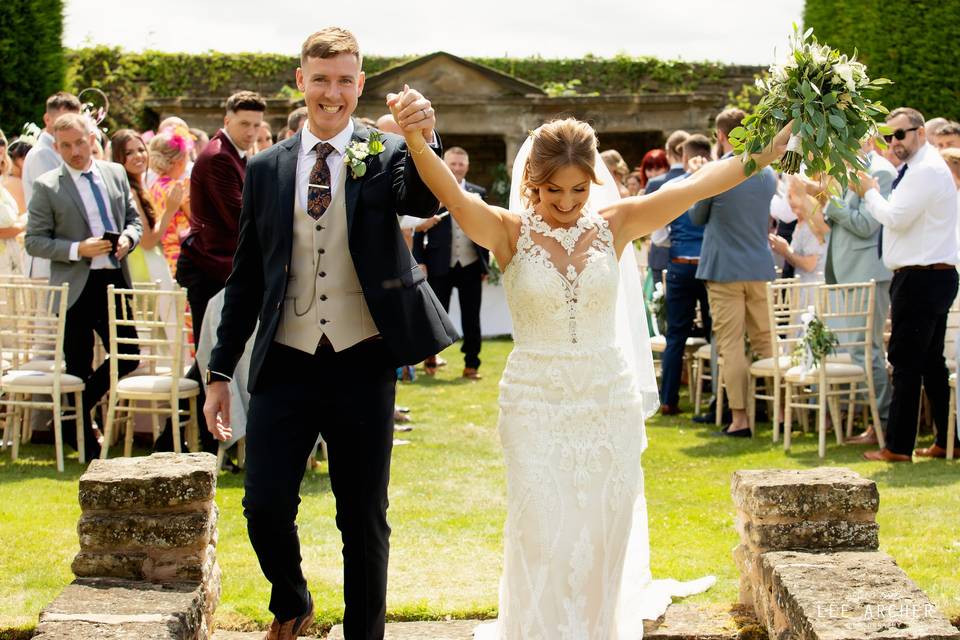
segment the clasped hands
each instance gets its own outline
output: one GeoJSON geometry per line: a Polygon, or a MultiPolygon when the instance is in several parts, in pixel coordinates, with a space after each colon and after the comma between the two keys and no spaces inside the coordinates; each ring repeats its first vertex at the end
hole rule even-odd
{"type": "Polygon", "coordinates": [[[403,90],[399,93],[389,93],[386,100],[394,119],[404,132],[410,132],[421,131],[425,141],[430,144],[433,140],[436,123],[436,114],[429,100],[417,91],[405,84],[403,90]]]}

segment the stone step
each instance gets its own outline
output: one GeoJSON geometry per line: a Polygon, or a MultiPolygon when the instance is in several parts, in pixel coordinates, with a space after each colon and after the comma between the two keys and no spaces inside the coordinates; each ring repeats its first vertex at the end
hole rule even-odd
{"type": "Polygon", "coordinates": [[[802,629],[805,640],[858,640],[866,638],[889,640],[960,640],[960,633],[897,565],[889,555],[879,552],[846,552],[816,553],[783,551],[760,554],[753,569],[756,580],[752,594],[758,614],[773,637],[789,637],[792,631],[802,629]]]}
{"type": "Polygon", "coordinates": [[[206,636],[204,625],[205,596],[203,587],[195,584],[162,585],[113,579],[78,579],[64,590],[57,599],[41,612],[36,637],[41,640],[62,640],[112,638],[127,638],[131,640],[182,640],[206,636]]]}

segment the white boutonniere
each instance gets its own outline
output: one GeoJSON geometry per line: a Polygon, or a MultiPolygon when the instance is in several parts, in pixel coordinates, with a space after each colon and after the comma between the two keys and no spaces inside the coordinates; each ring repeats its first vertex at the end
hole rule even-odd
{"type": "Polygon", "coordinates": [[[346,149],[344,156],[344,163],[350,167],[352,178],[357,179],[365,175],[367,167],[365,161],[370,155],[378,155],[383,152],[385,148],[382,141],[382,135],[377,131],[371,131],[369,140],[365,142],[355,140],[350,143],[346,149]]]}

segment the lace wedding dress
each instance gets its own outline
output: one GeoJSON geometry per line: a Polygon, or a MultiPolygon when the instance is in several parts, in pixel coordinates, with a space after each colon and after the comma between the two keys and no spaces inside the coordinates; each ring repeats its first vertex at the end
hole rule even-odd
{"type": "Polygon", "coordinates": [[[641,465],[643,408],[637,380],[614,336],[619,272],[611,231],[600,215],[586,210],[574,228],[553,229],[533,210],[523,214],[517,251],[502,277],[511,313],[515,342],[500,383],[500,433],[507,470],[507,511],[503,575],[500,587],[498,621],[478,627],[474,638],[485,640],[622,640],[642,637],[643,619],[659,617],[674,596],[700,592],[714,583],[712,577],[684,584],[671,580],[652,581],[650,576],[646,513],[641,465]]]}

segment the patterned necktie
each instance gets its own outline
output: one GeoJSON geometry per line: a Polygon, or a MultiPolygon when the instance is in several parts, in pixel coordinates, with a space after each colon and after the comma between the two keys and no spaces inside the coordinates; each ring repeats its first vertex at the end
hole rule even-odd
{"type": "Polygon", "coordinates": [[[307,212],[314,220],[318,220],[325,212],[331,203],[332,199],[330,170],[327,163],[327,157],[336,149],[328,143],[318,142],[314,148],[317,154],[316,162],[311,171],[309,178],[307,204],[307,212]]]}
{"type": "MultiPolygon", "coordinates": [[[[105,202],[99,188],[94,181],[92,172],[84,172],[80,174],[89,182],[92,193],[96,202],[101,221],[105,231],[114,231],[114,226],[108,215],[105,202]]],[[[115,256],[111,253],[109,256],[110,262],[115,266],[120,266],[115,256]]]]}
{"type": "MultiPolygon", "coordinates": [[[[891,190],[895,190],[903,178],[908,168],[908,166],[905,162],[900,168],[897,176],[893,182],[891,190]]],[[[878,238],[878,256],[882,258],[883,230],[883,226],[881,226],[878,238]]]]}

